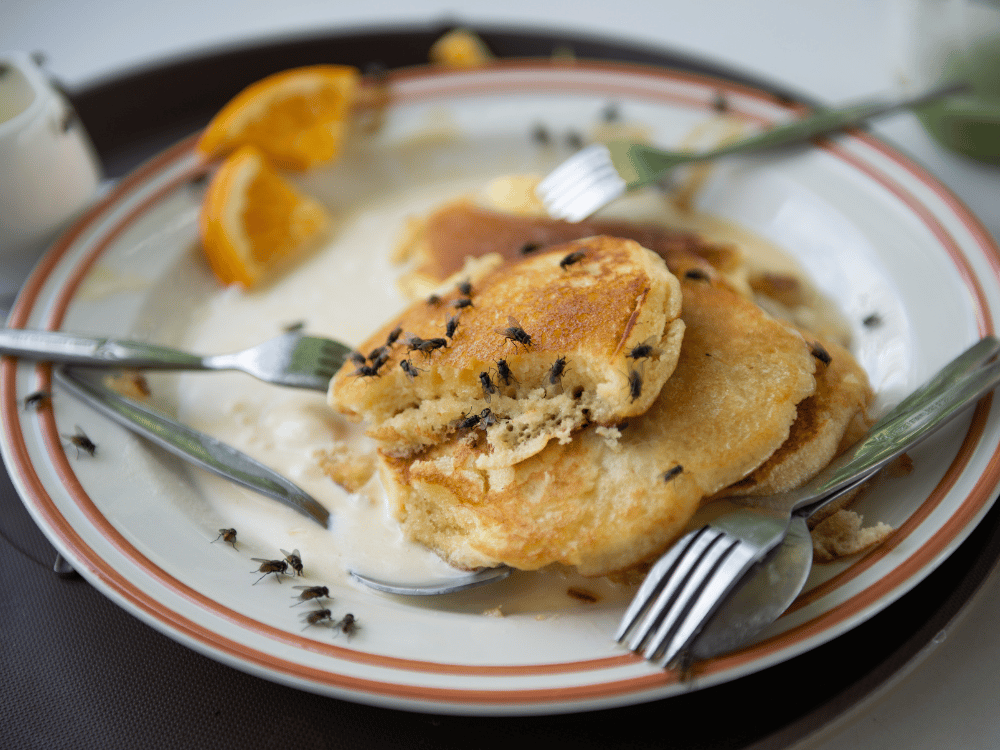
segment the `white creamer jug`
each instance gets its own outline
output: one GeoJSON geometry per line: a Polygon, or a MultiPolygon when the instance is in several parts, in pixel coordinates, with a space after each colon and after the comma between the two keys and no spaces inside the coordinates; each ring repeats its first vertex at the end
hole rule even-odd
{"type": "Polygon", "coordinates": [[[31,56],[16,52],[0,54],[0,307],[7,308],[45,247],[68,221],[81,212],[96,196],[101,177],[101,171],[92,143],[69,103],[31,56]]]}

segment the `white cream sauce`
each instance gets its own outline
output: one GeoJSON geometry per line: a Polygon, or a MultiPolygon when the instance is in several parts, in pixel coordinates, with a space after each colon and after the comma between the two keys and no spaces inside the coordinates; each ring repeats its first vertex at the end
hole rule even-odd
{"type": "MultiPolygon", "coordinates": [[[[280,550],[300,550],[309,584],[349,585],[348,568],[390,580],[407,581],[462,575],[425,548],[404,539],[395,520],[391,518],[377,477],[356,494],[345,491],[319,469],[316,455],[345,440],[364,446],[363,427],[348,422],[327,408],[325,394],[292,390],[261,383],[244,374],[182,374],[178,389],[180,419],[235,446],[297,483],[333,514],[329,530],[272,501],[208,475],[197,478],[219,524],[237,529],[241,545],[254,557],[277,558],[280,550]]],[[[393,191],[391,203],[374,198],[340,210],[335,233],[328,244],[267,286],[249,292],[233,287],[210,297],[197,312],[183,345],[195,352],[226,352],[248,347],[279,333],[288,325],[303,321],[307,333],[332,337],[353,346],[407,304],[395,285],[403,271],[388,260],[407,217],[425,215],[444,201],[483,186],[466,181],[455,180],[393,191]]],[[[593,594],[606,604],[624,604],[635,589],[603,579],[585,579],[562,570],[517,575],[500,589],[506,593],[500,604],[503,612],[548,612],[588,605],[566,594],[570,586],[593,594]]],[[[733,240],[769,265],[788,268],[788,259],[761,240],[721,220],[691,215],[670,217],[672,221],[721,239],[733,240]]],[[[444,608],[495,613],[496,599],[474,594],[449,596],[444,608]]],[[[653,209],[662,218],[664,207],[659,198],[654,206],[631,205],[638,215],[653,209]]],[[[435,607],[435,601],[414,601],[414,605],[435,607]]]]}

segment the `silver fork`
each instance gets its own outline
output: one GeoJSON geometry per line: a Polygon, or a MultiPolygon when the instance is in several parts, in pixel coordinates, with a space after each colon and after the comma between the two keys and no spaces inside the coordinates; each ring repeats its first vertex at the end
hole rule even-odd
{"type": "Polygon", "coordinates": [[[551,217],[572,222],[580,221],[627,192],[656,182],[669,170],[682,164],[806,141],[812,138],[847,128],[877,117],[924,104],[965,89],[966,84],[952,84],[914,96],[891,100],[874,100],[835,109],[822,109],[800,119],[718,148],[701,152],[679,152],[660,149],[638,143],[619,141],[588,146],[561,164],[539,183],[535,191],[551,217]]]}
{"type": "Polygon", "coordinates": [[[296,330],[287,332],[244,351],[228,354],[202,356],[148,343],[51,331],[24,329],[0,329],[0,353],[31,360],[98,367],[171,370],[238,370],[270,383],[286,386],[326,391],[330,380],[347,358],[351,350],[347,346],[329,339],[307,336],[296,330]]]}
{"type": "Polygon", "coordinates": [[[736,499],[744,506],[683,537],[653,566],[622,619],[614,640],[627,643],[629,649],[664,667],[672,664],[692,642],[704,624],[750,568],[781,543],[795,515],[807,517],[860,484],[898,456],[932,434],[1000,383],[1000,361],[989,362],[1000,350],[1000,341],[990,335],[959,356],[882,418],[862,439],[801,488],[774,496],[736,499]]]}

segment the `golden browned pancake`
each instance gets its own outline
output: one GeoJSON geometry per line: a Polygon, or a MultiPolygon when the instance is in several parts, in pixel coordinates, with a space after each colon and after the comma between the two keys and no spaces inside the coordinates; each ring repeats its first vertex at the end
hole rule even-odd
{"type": "Polygon", "coordinates": [[[787,441],[762,465],[748,476],[721,492],[720,496],[767,495],[785,491],[799,486],[811,478],[837,455],[862,437],[871,425],[867,412],[873,397],[866,373],[847,350],[834,343],[816,340],[821,350],[816,375],[817,385],[815,393],[798,405],[796,418],[787,441]]]}
{"type": "MultiPolygon", "coordinates": [[[[813,393],[816,361],[799,331],[771,318],[720,281],[679,268],[684,299],[683,317],[686,327],[678,365],[647,412],[614,429],[590,426],[577,433],[570,442],[550,442],[542,451],[511,466],[490,466],[490,446],[477,431],[457,436],[409,459],[380,455],[380,472],[394,511],[405,533],[461,568],[506,564],[532,570],[554,563],[574,566],[586,576],[621,571],[658,555],[682,531],[703,498],[749,474],[787,440],[798,403],[813,393]]],[[[696,260],[686,270],[700,269],[696,260]]],[[[503,430],[503,422],[489,429],[503,430]]]]}
{"type": "Polygon", "coordinates": [[[621,220],[590,218],[576,224],[541,216],[500,212],[484,208],[467,199],[461,199],[444,205],[424,219],[413,221],[408,237],[397,251],[397,260],[410,260],[415,266],[404,282],[404,289],[415,296],[419,291],[435,288],[441,281],[462,270],[467,258],[478,258],[497,252],[506,262],[516,262],[526,256],[551,246],[595,235],[607,235],[631,239],[661,256],[672,272],[677,261],[699,256],[706,269],[713,266],[724,275],[735,270],[737,251],[727,244],[709,242],[696,233],[675,230],[652,224],[638,224],[621,220]]]}
{"type": "Polygon", "coordinates": [[[659,257],[630,240],[592,236],[496,269],[467,288],[456,288],[437,298],[414,303],[402,315],[386,324],[361,346],[368,360],[346,364],[331,382],[329,401],[337,411],[367,421],[369,433],[389,455],[406,456],[471,428],[488,427],[490,452],[482,459],[500,465],[512,464],[542,449],[550,439],[569,440],[573,431],[590,422],[607,425],[645,412],[676,365],[682,334],[680,285],[659,257]]]}
{"type": "Polygon", "coordinates": [[[649,222],[642,223],[608,218],[591,218],[577,224],[549,218],[534,198],[533,190],[537,180],[511,178],[496,181],[503,184],[504,201],[492,197],[488,202],[498,208],[488,208],[468,198],[451,201],[425,217],[410,219],[407,235],[395,250],[396,261],[409,261],[412,269],[399,281],[404,293],[413,298],[425,295],[454,273],[469,273],[475,259],[488,259],[492,262],[517,261],[526,249],[532,252],[558,242],[599,234],[631,238],[662,256],[672,272],[679,275],[681,264],[690,268],[695,258],[700,269],[726,280],[735,290],[759,303],[768,313],[791,322],[828,340],[847,345],[850,333],[835,306],[803,278],[790,272],[755,270],[737,244],[709,239],[695,232],[674,229],[649,222]],[[524,196],[521,202],[509,198],[510,193],[524,196]]]}

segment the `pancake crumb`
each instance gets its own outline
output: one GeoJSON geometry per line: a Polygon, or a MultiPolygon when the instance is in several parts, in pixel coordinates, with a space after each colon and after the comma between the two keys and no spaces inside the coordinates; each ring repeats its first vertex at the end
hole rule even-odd
{"type": "Polygon", "coordinates": [[[824,563],[861,553],[885,541],[893,532],[895,528],[881,521],[870,527],[863,527],[863,517],[854,511],[839,510],[812,529],[812,536],[815,561],[824,563]]]}
{"type": "Polygon", "coordinates": [[[362,451],[352,448],[350,444],[344,441],[339,441],[329,448],[317,450],[314,455],[319,469],[336,483],[350,493],[357,493],[369,482],[375,473],[376,467],[376,457],[371,453],[362,451]]]}

